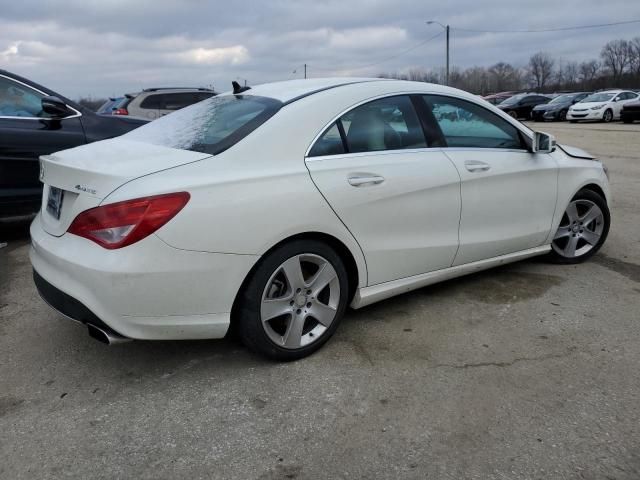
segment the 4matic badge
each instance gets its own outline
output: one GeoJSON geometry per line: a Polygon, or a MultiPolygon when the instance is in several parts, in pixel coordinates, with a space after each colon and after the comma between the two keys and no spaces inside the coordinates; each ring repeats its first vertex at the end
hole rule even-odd
{"type": "Polygon", "coordinates": [[[75,186],[75,189],[80,191],[94,195],[98,192],[94,189],[89,188],[85,186],[79,184],[75,186]]]}

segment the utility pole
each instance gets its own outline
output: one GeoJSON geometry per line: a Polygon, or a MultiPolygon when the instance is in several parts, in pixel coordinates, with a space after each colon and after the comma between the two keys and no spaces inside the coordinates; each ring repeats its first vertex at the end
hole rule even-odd
{"type": "Polygon", "coordinates": [[[450,26],[446,24],[446,85],[449,86],[450,82],[450,77],[449,79],[450,71],[450,26]]]}
{"type": "Polygon", "coordinates": [[[307,65],[305,62],[304,67],[304,78],[307,79],[307,65]]]}
{"type": "Polygon", "coordinates": [[[450,25],[444,25],[437,21],[431,20],[426,22],[427,25],[436,24],[440,26],[445,30],[446,36],[446,63],[445,84],[448,86],[450,82],[450,25]]]}

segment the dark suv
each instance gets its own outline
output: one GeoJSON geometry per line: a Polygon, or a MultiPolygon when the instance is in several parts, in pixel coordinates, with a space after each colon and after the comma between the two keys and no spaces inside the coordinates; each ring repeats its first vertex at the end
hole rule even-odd
{"type": "Polygon", "coordinates": [[[39,156],[80,145],[121,135],[147,122],[144,121],[108,116],[100,116],[44,87],[24,78],[0,69],[0,217],[11,217],[31,214],[40,210],[42,185],[39,181],[39,156]]]}
{"type": "Polygon", "coordinates": [[[496,106],[501,109],[513,117],[519,119],[523,118],[525,119],[529,119],[533,108],[538,105],[548,103],[552,98],[536,93],[523,93],[511,97],[496,106]]]}

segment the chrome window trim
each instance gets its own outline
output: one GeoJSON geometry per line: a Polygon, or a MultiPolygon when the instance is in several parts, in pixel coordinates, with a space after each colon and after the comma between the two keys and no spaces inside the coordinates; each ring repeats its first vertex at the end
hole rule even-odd
{"type": "Polygon", "coordinates": [[[446,152],[462,151],[475,152],[497,152],[533,154],[526,149],[507,149],[491,147],[486,148],[466,147],[427,147],[425,148],[401,149],[346,153],[308,157],[304,157],[306,162],[311,162],[343,159],[356,158],[370,156],[394,155],[405,154],[412,154],[441,152],[446,155],[446,152]]]}
{"type": "MultiPolygon", "coordinates": [[[[364,104],[384,98],[404,95],[408,96],[415,95],[434,95],[462,100],[472,103],[490,112],[506,121],[524,135],[532,139],[534,132],[530,128],[514,119],[493,105],[493,109],[489,109],[481,103],[471,99],[446,93],[441,93],[430,91],[399,91],[383,94],[371,97],[351,105],[339,114],[333,117],[331,121],[325,124],[315,136],[305,152],[304,159],[308,160],[316,158],[322,158],[326,159],[330,157],[340,156],[341,159],[347,155],[356,155],[361,153],[368,154],[383,152],[405,152],[417,149],[410,149],[388,150],[369,152],[346,153],[320,156],[316,157],[309,157],[309,154],[314,145],[333,123],[352,110],[364,104]]],[[[502,149],[490,147],[485,148],[477,147],[428,147],[418,150],[441,150],[445,151],[462,148],[469,150],[476,150],[485,151],[489,150],[504,151],[530,152],[524,149],[502,149]]]]}
{"type": "MultiPolygon", "coordinates": [[[[75,114],[60,118],[36,117],[14,116],[8,116],[0,115],[0,119],[11,119],[34,120],[62,120],[81,117],[82,113],[76,109],[70,106],[65,103],[66,107],[75,112],[75,114]]],[[[4,78],[8,80],[19,84],[45,97],[50,95],[43,92],[38,89],[13,78],[0,74],[0,77],[4,78]]]]}

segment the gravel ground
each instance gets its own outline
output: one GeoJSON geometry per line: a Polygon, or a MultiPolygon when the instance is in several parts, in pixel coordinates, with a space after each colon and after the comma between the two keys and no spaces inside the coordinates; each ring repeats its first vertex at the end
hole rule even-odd
{"type": "Polygon", "coordinates": [[[610,167],[614,197],[612,231],[602,251],[585,265],[555,266],[534,259],[416,291],[349,314],[331,342],[311,358],[282,365],[257,358],[231,341],[167,342],[135,342],[109,348],[87,337],[85,329],[60,317],[40,301],[31,280],[26,222],[0,227],[0,271],[0,479],[64,478],[200,478],[277,479],[281,478],[592,479],[640,479],[640,189],[640,125],[532,124],[536,128],[555,134],[560,142],[576,145],[600,156],[610,167]]]}

